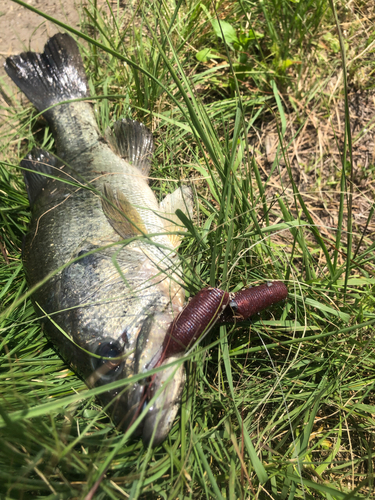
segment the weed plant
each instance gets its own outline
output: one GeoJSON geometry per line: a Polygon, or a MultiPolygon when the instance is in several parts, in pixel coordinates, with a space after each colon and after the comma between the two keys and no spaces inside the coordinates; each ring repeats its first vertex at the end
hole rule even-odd
{"type": "MultiPolygon", "coordinates": [[[[368,203],[363,226],[354,225],[352,144],[346,78],[342,82],[346,108],[341,164],[336,164],[338,204],[334,227],[318,222],[310,199],[297,183],[287,151],[292,140],[302,132],[307,114],[317,101],[330,104],[309,74],[320,73],[322,81],[331,76],[326,67],[345,69],[345,43],[336,33],[341,21],[327,0],[291,2],[276,0],[224,2],[144,2],[135,9],[89,6],[81,32],[58,22],[80,42],[99,125],[103,131],[121,116],[143,121],[154,133],[156,147],[151,184],[160,199],[180,182],[190,183],[196,194],[195,220],[182,219],[187,231],[181,248],[187,297],[205,286],[218,286],[233,292],[270,279],[284,280],[289,290],[289,300],[247,323],[213,330],[186,359],[188,377],[180,413],[166,441],[154,450],[116,430],[90,389],[66,366],[44,336],[32,306],[21,261],[21,246],[31,214],[18,162],[35,143],[53,151],[54,143],[50,130],[33,109],[4,87],[6,102],[2,109],[2,159],[0,167],[1,262],[0,413],[0,494],[2,498],[96,498],[194,498],[325,499],[370,498],[373,490],[375,402],[374,283],[374,246],[370,237],[373,200],[368,203]],[[266,170],[257,160],[257,151],[250,138],[259,133],[263,119],[277,123],[277,151],[266,170]],[[295,110],[303,89],[305,96],[294,136],[290,139],[288,112],[295,110]],[[331,60],[324,67],[316,51],[323,39],[331,60]],[[340,50],[330,52],[327,40],[338,40],[340,50]]],[[[370,184],[374,170],[367,170],[370,184]]]]}

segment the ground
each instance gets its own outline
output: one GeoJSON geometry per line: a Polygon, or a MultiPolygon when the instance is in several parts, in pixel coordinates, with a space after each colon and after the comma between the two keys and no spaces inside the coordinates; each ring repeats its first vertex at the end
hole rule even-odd
{"type": "MultiPolygon", "coordinates": [[[[304,109],[302,116],[292,110],[286,116],[287,126],[283,141],[283,149],[279,147],[280,122],[276,119],[261,123],[259,132],[250,136],[256,159],[266,178],[277,155],[280,168],[280,177],[272,176],[269,195],[279,193],[284,189],[293,206],[293,193],[288,181],[287,161],[291,169],[294,181],[303,195],[314,221],[328,237],[332,238],[332,228],[338,227],[338,218],[340,199],[341,156],[343,152],[345,129],[345,107],[343,95],[334,92],[334,81],[332,81],[332,99],[328,99],[330,89],[327,85],[327,103],[316,111],[313,106],[304,109]]],[[[375,196],[375,183],[373,179],[375,160],[375,94],[373,90],[359,90],[351,86],[348,97],[351,129],[353,141],[353,218],[354,240],[364,234],[369,237],[373,237],[375,230],[375,222],[367,219],[375,196]]],[[[351,174],[347,170],[348,183],[351,174]]],[[[347,150],[347,160],[351,161],[347,150]]]]}
{"type": "MultiPolygon", "coordinates": [[[[44,20],[38,15],[19,5],[9,0],[0,0],[0,55],[1,77],[5,74],[3,67],[6,57],[17,54],[25,50],[42,51],[44,45],[47,39],[56,33],[61,30],[51,22],[44,20]]],[[[74,27],[79,28],[80,16],[80,7],[81,3],[85,4],[85,1],[67,0],[62,1],[56,0],[28,0],[28,4],[74,27]]]]}

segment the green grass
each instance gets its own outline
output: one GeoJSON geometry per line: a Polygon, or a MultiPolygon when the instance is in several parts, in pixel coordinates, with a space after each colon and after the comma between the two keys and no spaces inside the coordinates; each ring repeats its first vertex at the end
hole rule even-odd
{"type": "MultiPolygon", "coordinates": [[[[1,226],[0,241],[3,252],[0,270],[2,316],[0,335],[0,494],[5,498],[84,498],[106,470],[94,498],[222,498],[323,499],[370,498],[374,485],[375,366],[374,245],[371,238],[373,200],[356,186],[351,152],[357,138],[351,137],[347,109],[342,161],[326,176],[319,157],[314,165],[300,166],[305,173],[318,168],[316,181],[302,190],[288,153],[290,145],[301,136],[311,114],[329,113],[331,98],[325,84],[343,65],[334,15],[328,2],[240,1],[231,3],[217,2],[215,11],[210,2],[143,2],[133,19],[89,6],[81,37],[90,42],[82,47],[101,130],[122,116],[132,116],[153,129],[156,145],[152,186],[160,199],[182,180],[190,182],[196,192],[196,211],[193,223],[186,221],[187,231],[181,249],[187,295],[209,285],[233,291],[270,279],[284,280],[289,290],[289,300],[242,326],[216,328],[189,356],[186,365],[189,375],[179,416],[166,442],[154,451],[116,431],[95,397],[99,390],[91,390],[67,368],[44,337],[30,301],[21,261],[21,248],[29,217],[28,201],[18,163],[35,142],[53,150],[53,136],[31,108],[22,107],[16,95],[1,111],[6,123],[2,128],[2,162],[0,166],[1,226]],[[275,159],[266,166],[258,161],[259,145],[254,138],[271,121],[279,139],[275,159]],[[335,226],[317,222],[316,210],[326,189],[336,198],[335,226]],[[364,225],[355,219],[359,197],[366,205],[364,225]],[[196,55],[206,48],[211,56],[198,62],[196,55]],[[219,35],[216,17],[228,23],[219,35]]],[[[338,22],[354,23],[363,6],[358,2],[355,13],[338,4],[338,22]]],[[[349,55],[351,60],[372,41],[357,34],[349,55]]],[[[344,79],[334,97],[347,96],[348,85],[344,79]]],[[[371,68],[367,53],[354,64],[371,68]]],[[[370,187],[374,170],[371,164],[366,171],[370,187]]],[[[355,32],[348,26],[349,38],[355,32]]]]}

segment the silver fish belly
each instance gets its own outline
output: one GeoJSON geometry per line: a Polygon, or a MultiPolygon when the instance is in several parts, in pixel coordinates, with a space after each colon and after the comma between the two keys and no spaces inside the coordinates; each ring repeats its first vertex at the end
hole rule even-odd
{"type": "MultiPolygon", "coordinates": [[[[36,148],[21,162],[32,210],[30,229],[25,241],[23,258],[29,286],[33,287],[45,281],[32,295],[37,311],[46,316],[45,327],[48,335],[66,361],[93,387],[144,373],[160,349],[169,326],[184,304],[180,263],[176,253],[179,237],[168,235],[168,231],[178,231],[178,220],[174,213],[178,208],[189,215],[192,209],[191,191],[181,187],[159,204],[147,181],[153,149],[152,135],[143,125],[131,120],[119,120],[106,141],[100,134],[91,104],[84,101],[70,101],[88,96],[86,77],[77,45],[69,35],[57,34],[48,41],[43,54],[29,52],[8,58],[5,65],[6,72],[48,121],[53,131],[56,144],[56,156],[36,148]]],[[[146,443],[159,444],[167,436],[177,412],[185,379],[183,363],[159,373],[154,392],[163,390],[136,431],[146,443]],[[166,381],[172,378],[170,393],[166,381]]],[[[145,386],[138,382],[102,394],[100,398],[117,425],[126,430],[139,414],[147,401],[145,386]]]]}

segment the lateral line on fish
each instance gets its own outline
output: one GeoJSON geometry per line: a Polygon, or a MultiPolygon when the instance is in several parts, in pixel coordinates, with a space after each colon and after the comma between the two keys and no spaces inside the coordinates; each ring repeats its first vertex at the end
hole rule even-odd
{"type": "MultiPolygon", "coordinates": [[[[77,181],[79,184],[78,188],[75,193],[79,191],[79,189],[86,189],[94,193],[102,199],[106,199],[107,202],[111,204],[111,202],[104,196],[102,191],[94,186],[91,185],[91,183],[108,174],[102,174],[93,179],[89,181],[75,171],[75,169],[69,165],[69,163],[64,161],[63,159],[56,155],[53,155],[59,160],[79,177],[82,179],[81,182],[77,181]]],[[[160,236],[167,236],[172,233],[168,231],[164,232],[150,233],[143,233],[141,229],[137,227],[142,236],[146,238],[150,243],[156,246],[160,249],[165,249],[172,250],[166,246],[159,243],[153,241],[152,238],[160,236]]],[[[161,218],[159,211],[153,209],[149,207],[135,204],[132,204],[136,209],[147,210],[161,218]]],[[[124,213],[120,211],[119,213],[124,216],[130,223],[136,227],[130,219],[124,213]]],[[[64,181],[63,179],[55,179],[52,175],[52,179],[64,181]]],[[[114,176],[119,174],[113,173],[114,176]]],[[[113,208],[118,209],[115,205],[113,208]]]]}
{"type": "MultiPolygon", "coordinates": [[[[171,234],[176,234],[170,232],[146,233],[142,232],[142,229],[137,227],[130,218],[114,205],[113,206],[111,201],[103,195],[102,191],[91,184],[100,178],[107,175],[103,174],[89,181],[82,176],[72,167],[60,157],[54,154],[53,156],[59,160],[69,169],[74,172],[74,174],[83,179],[80,181],[64,170],[64,174],[76,180],[78,185],[76,190],[73,194],[77,193],[81,189],[86,189],[94,193],[102,199],[104,198],[110,204],[135,227],[141,234],[144,237],[152,244],[156,246],[160,249],[166,249],[171,250],[165,246],[153,241],[152,238],[159,236],[168,236],[171,234]]],[[[162,219],[166,220],[161,216],[159,211],[144,206],[132,204],[135,209],[148,210],[162,219]]],[[[64,179],[55,177],[51,175],[42,173],[41,175],[73,186],[75,185],[64,179]]],[[[61,202],[45,212],[40,217],[40,218],[51,210],[58,207],[72,195],[70,194],[61,202]]],[[[36,236],[38,227],[37,228],[32,239],[34,240],[36,236]]],[[[35,172],[34,170],[24,168],[24,170],[35,172]]],[[[118,175],[116,172],[107,174],[109,175],[118,175]]],[[[52,167],[60,171],[62,171],[57,167],[52,167]]],[[[168,255],[164,255],[165,258],[169,258],[168,255]]],[[[53,166],[48,164],[49,168],[53,166]]],[[[39,227],[39,218],[37,225],[39,227]]]]}
{"type": "MultiPolygon", "coordinates": [[[[81,259],[83,257],[76,257],[65,263],[47,275],[35,285],[26,292],[20,297],[13,302],[1,315],[2,317],[6,318],[15,309],[33,294],[37,290],[45,284],[55,276],[68,267],[73,263],[81,259]]],[[[141,238],[137,237],[133,237],[126,240],[126,239],[111,243],[100,248],[89,251],[86,255],[90,255],[100,251],[103,249],[110,248],[114,246],[118,245],[126,241],[130,244],[131,242],[136,241],[141,238]]]]}

